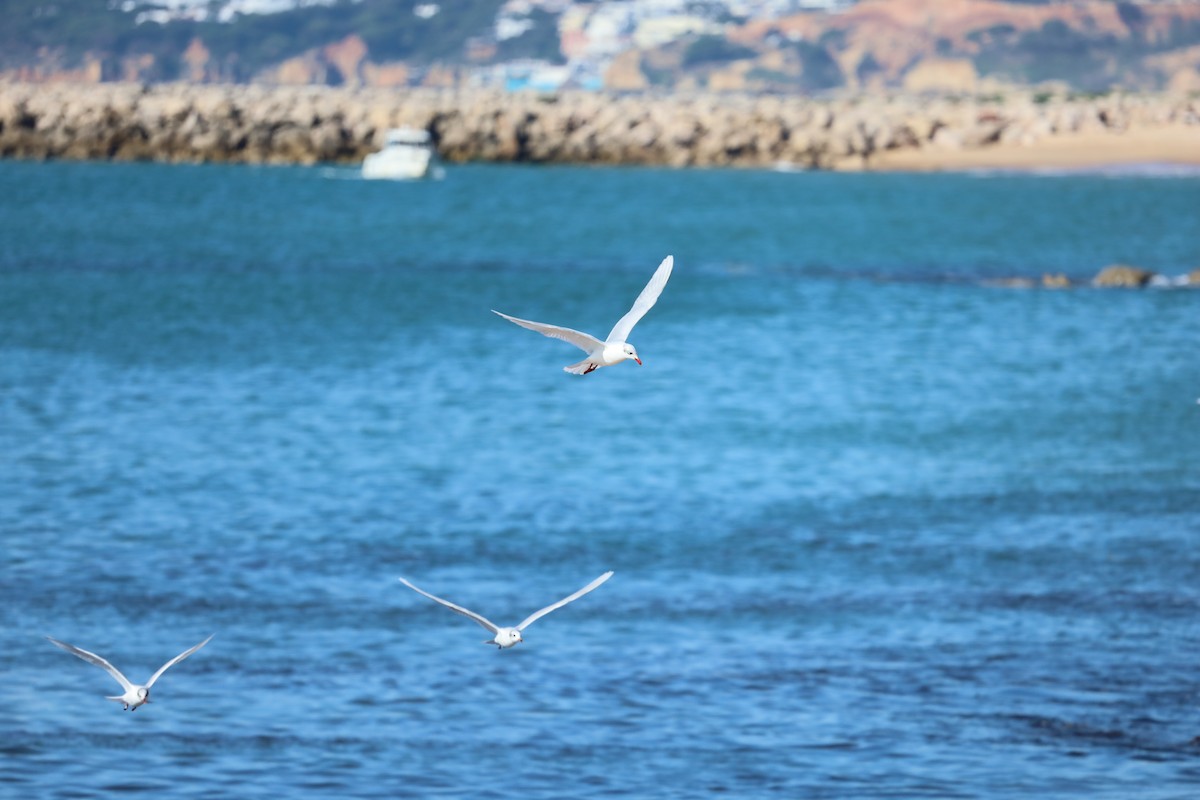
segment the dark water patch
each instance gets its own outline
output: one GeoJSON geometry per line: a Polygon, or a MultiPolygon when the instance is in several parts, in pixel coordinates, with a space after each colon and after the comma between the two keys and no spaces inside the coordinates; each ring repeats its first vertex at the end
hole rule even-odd
{"type": "Polygon", "coordinates": [[[147,792],[162,792],[168,790],[168,784],[162,783],[145,783],[127,782],[106,785],[102,787],[103,791],[121,794],[133,794],[147,792]]]}
{"type": "Polygon", "coordinates": [[[1169,741],[1154,735],[1163,733],[1131,720],[1128,727],[1103,727],[1090,723],[1057,718],[1015,715],[1009,721],[1017,727],[1027,729],[1035,742],[1084,748],[1068,752],[1074,757],[1088,757],[1098,750],[1119,753],[1133,759],[1155,763],[1194,761],[1197,754],[1195,742],[1169,741]]]}
{"type": "Polygon", "coordinates": [[[974,605],[981,609],[994,608],[1019,612],[1030,611],[1059,614],[1078,612],[1093,613],[1102,612],[1111,613],[1117,611],[1143,612],[1158,617],[1192,618],[1200,607],[1200,595],[1181,595],[1156,591],[1143,592],[1113,591],[1105,589],[1085,592],[1007,593],[974,596],[974,605]]]}

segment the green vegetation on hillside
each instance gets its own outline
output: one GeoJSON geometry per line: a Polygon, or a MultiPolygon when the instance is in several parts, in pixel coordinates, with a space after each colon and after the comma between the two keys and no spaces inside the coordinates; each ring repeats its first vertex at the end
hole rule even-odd
{"type": "Polygon", "coordinates": [[[816,92],[835,88],[844,84],[845,80],[840,68],[827,47],[822,44],[814,44],[801,40],[792,44],[802,65],[801,86],[805,91],[816,92]]]}
{"type": "Polygon", "coordinates": [[[522,58],[539,59],[554,63],[561,63],[565,61],[561,53],[558,29],[558,17],[540,9],[534,9],[529,17],[533,24],[531,28],[520,36],[499,43],[496,60],[503,62],[522,58]]]}
{"type": "Polygon", "coordinates": [[[968,38],[981,49],[972,57],[981,74],[995,76],[1017,82],[1063,81],[1083,91],[1101,91],[1118,84],[1131,87],[1156,85],[1161,76],[1147,74],[1144,64],[1148,56],[1200,43],[1200,23],[1190,23],[1176,19],[1167,37],[1152,40],[1144,33],[1145,11],[1131,3],[1119,2],[1117,12],[1128,29],[1128,35],[1123,37],[1088,29],[1074,28],[1057,19],[1048,20],[1038,29],[1019,32],[1010,25],[998,25],[971,33],[968,38]]]}
{"type": "Polygon", "coordinates": [[[689,43],[684,50],[682,58],[682,66],[686,68],[699,65],[709,65],[749,58],[753,58],[757,54],[754,50],[730,41],[723,36],[713,35],[702,35],[689,43]]]}
{"type": "MultiPolygon", "coordinates": [[[[135,24],[135,13],[121,11],[116,4],[84,0],[0,0],[0,66],[9,68],[33,62],[47,48],[57,53],[64,67],[78,66],[85,57],[119,58],[148,54],[156,57],[164,80],[178,77],[178,59],[193,38],[199,38],[232,80],[245,80],[272,64],[356,34],[366,42],[373,61],[402,60],[418,64],[463,61],[466,40],[489,34],[502,0],[457,0],[452,7],[425,19],[412,13],[419,0],[341,0],[332,6],[311,6],[269,15],[242,15],[227,23],[183,21],[135,24]]],[[[530,54],[546,52],[546,31],[555,29],[538,17],[533,30],[509,44],[508,50],[530,54]]]]}

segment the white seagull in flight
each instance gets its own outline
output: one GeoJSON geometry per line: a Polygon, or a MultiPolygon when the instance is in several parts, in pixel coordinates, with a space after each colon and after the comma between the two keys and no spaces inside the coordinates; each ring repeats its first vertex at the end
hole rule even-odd
{"type": "Polygon", "coordinates": [[[123,695],[106,697],[106,699],[121,702],[125,710],[133,711],[143,704],[150,702],[149,693],[156,680],[169,668],[189,656],[208,643],[212,639],[211,635],[205,640],[176,656],[159,668],[144,685],[136,685],[131,682],[107,660],[96,654],[50,637],[46,637],[51,643],[84,660],[108,671],[122,686],[125,691],[123,695]]]}
{"type": "Polygon", "coordinates": [[[603,342],[591,335],[567,328],[517,318],[492,310],[498,315],[516,324],[550,337],[562,340],[576,346],[588,353],[587,358],[563,368],[567,372],[584,376],[600,367],[611,366],[629,359],[642,363],[635,348],[625,340],[635,325],[655,304],[672,272],[674,256],[667,256],[661,263],[648,283],[636,299],[632,307],[616,324],[603,342]]]}
{"type": "Polygon", "coordinates": [[[481,615],[424,591],[403,578],[398,578],[406,586],[460,614],[468,617],[495,635],[491,640],[484,640],[484,644],[494,644],[501,648],[509,648],[523,641],[521,632],[536,620],[592,591],[610,578],[615,573],[608,571],[584,587],[569,596],[535,612],[515,627],[499,627],[481,615]]]}

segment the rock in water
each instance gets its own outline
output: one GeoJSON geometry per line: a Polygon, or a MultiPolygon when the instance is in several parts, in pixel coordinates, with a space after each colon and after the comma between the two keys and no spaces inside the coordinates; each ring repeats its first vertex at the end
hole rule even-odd
{"type": "Polygon", "coordinates": [[[1106,267],[1099,272],[1093,280],[1093,285],[1100,287],[1140,288],[1145,286],[1152,280],[1156,273],[1139,267],[1121,264],[1115,264],[1106,267]]]}

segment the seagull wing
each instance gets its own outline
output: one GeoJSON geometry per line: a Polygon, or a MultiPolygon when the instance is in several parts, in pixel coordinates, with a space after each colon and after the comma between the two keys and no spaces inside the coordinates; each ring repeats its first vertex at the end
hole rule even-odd
{"type": "Polygon", "coordinates": [[[148,689],[153,686],[157,679],[169,668],[175,664],[191,655],[209,642],[214,635],[210,635],[205,640],[174,657],[158,669],[147,682],[146,687],[148,689]]]}
{"type": "Polygon", "coordinates": [[[660,264],[653,276],[636,299],[631,309],[618,321],[609,334],[606,341],[610,343],[625,342],[635,325],[650,309],[657,301],[671,274],[673,267],[673,256],[667,256],[660,264]]]}
{"type": "Polygon", "coordinates": [[[590,354],[605,343],[588,334],[571,329],[517,318],[492,310],[498,315],[518,325],[542,334],[548,337],[558,339],[569,343],[581,349],[590,354]]]}
{"type": "Polygon", "coordinates": [[[546,614],[567,604],[592,591],[606,581],[615,573],[608,571],[584,587],[567,597],[532,614],[517,626],[517,631],[522,631],[529,625],[546,614]]]}
{"type": "Polygon", "coordinates": [[[116,668],[110,662],[98,655],[48,636],[46,638],[54,645],[92,664],[103,668],[118,681],[127,692],[134,688],[133,684],[116,668]]]}
{"type": "Polygon", "coordinates": [[[398,579],[407,586],[422,595],[439,603],[456,612],[472,619],[489,631],[494,634],[498,632],[499,628],[493,623],[481,615],[443,599],[435,596],[417,587],[402,577],[398,579]]]}

